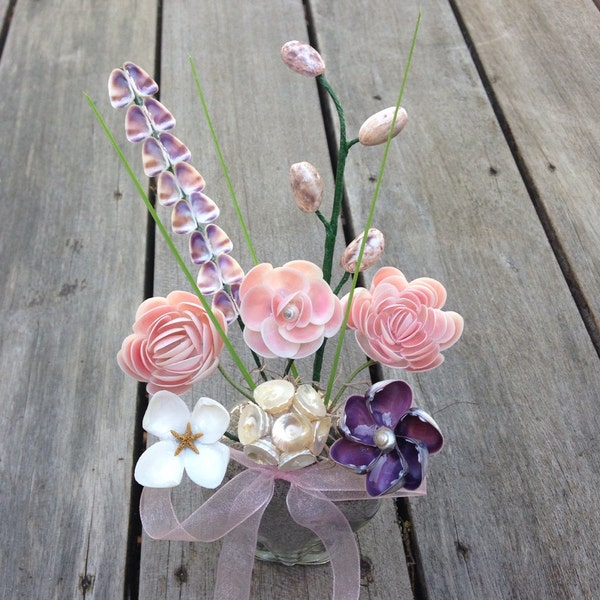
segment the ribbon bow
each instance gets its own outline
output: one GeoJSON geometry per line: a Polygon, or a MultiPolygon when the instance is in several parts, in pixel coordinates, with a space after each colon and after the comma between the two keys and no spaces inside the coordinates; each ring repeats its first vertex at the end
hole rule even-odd
{"type": "MultiPolygon", "coordinates": [[[[287,480],[290,484],[286,500],[289,513],[295,522],[312,531],[319,537],[328,553],[333,573],[333,600],[358,600],[360,592],[360,555],[354,534],[346,518],[334,501],[374,499],[364,491],[364,478],[331,461],[323,461],[295,471],[284,472],[272,466],[260,465],[250,460],[240,451],[231,448],[231,458],[247,469],[234,477],[182,522],[177,518],[171,499],[171,489],[144,488],[140,503],[140,515],[144,529],[151,538],[162,540],[211,542],[224,538],[218,565],[214,596],[214,600],[249,599],[252,573],[259,526],[264,512],[272,498],[276,479],[287,480]]],[[[385,497],[417,496],[426,494],[424,483],[419,489],[412,491],[401,489],[385,497]]]]}

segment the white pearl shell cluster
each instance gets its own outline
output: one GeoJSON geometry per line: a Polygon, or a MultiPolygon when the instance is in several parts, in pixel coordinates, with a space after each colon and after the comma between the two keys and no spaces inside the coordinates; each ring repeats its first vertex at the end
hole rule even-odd
{"type": "Polygon", "coordinates": [[[296,388],[289,380],[269,380],[259,385],[254,391],[254,403],[248,402],[241,407],[239,415],[238,430],[238,437],[246,455],[257,463],[277,466],[280,470],[289,471],[299,469],[314,463],[325,447],[331,425],[331,418],[327,413],[323,400],[323,395],[308,384],[301,384],[296,388]]]}

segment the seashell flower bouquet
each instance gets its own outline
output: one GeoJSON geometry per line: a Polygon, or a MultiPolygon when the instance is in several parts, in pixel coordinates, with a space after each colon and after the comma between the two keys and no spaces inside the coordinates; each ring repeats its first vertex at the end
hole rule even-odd
{"type": "MultiPolygon", "coordinates": [[[[143,452],[135,468],[135,478],[144,488],[141,507],[142,522],[150,535],[161,539],[226,539],[220,559],[233,570],[250,569],[255,547],[248,548],[250,565],[233,564],[227,550],[249,530],[255,539],[261,516],[272,498],[275,480],[289,483],[288,506],[292,519],[316,532],[330,551],[338,540],[345,545],[349,568],[332,559],[335,598],[358,598],[358,550],[336,501],[423,494],[429,455],[439,451],[444,443],[439,427],[427,413],[413,406],[413,393],[406,381],[379,381],[342,401],[350,380],[338,385],[338,367],[346,330],[352,330],[367,360],[352,373],[352,379],[376,362],[404,371],[425,371],[440,366],[444,352],[460,338],[464,321],[458,313],[442,310],[447,296],[442,284],[426,276],[410,281],[395,266],[383,266],[374,275],[369,289],[358,286],[358,274],[378,263],[384,251],[384,234],[371,226],[378,191],[374,196],[364,233],[349,243],[339,260],[345,273],[334,288],[331,279],[341,207],[345,159],[352,146],[386,144],[380,180],[391,141],[406,125],[408,116],[399,103],[366,119],[355,139],[347,139],[343,109],[325,76],[325,63],[317,51],[307,44],[291,40],[280,49],[283,62],[294,71],[318,81],[335,103],[340,121],[340,144],[332,213],[329,219],[319,211],[325,193],[319,172],[307,161],[290,167],[291,193],[298,209],[310,217],[313,213],[324,225],[325,249],[322,267],[300,258],[280,266],[257,262],[246,272],[232,255],[233,243],[218,225],[219,207],[205,192],[205,178],[191,165],[189,148],[171,133],[176,119],[155,97],[159,86],[143,68],[128,61],[109,75],[108,90],[112,107],[125,109],[126,139],[141,146],[144,174],[156,181],[157,210],[141,190],[142,197],[189,282],[190,290],[174,290],[165,297],[147,298],[136,311],[132,333],[125,338],[116,358],[124,373],[145,384],[150,399],[141,425],[158,439],[143,452]],[[174,516],[168,500],[170,489],[181,483],[184,472],[195,484],[212,490],[221,486],[231,459],[244,469],[183,523],[174,516]],[[219,371],[223,374],[241,400],[231,414],[215,399],[200,397],[191,411],[181,396],[219,371]],[[189,237],[189,261],[179,255],[159,214],[169,209],[173,233],[189,237]],[[241,327],[247,356],[257,367],[250,369],[227,335],[232,327],[241,327]],[[329,377],[321,377],[326,340],[338,337],[329,377]],[[224,372],[219,360],[224,350],[230,353],[240,374],[236,377],[224,372]],[[310,498],[308,504],[322,515],[320,524],[312,523],[295,497],[310,498]],[[283,371],[272,378],[265,364],[273,358],[286,359],[283,371]],[[295,361],[312,360],[312,378],[302,378],[295,361]],[[242,496],[251,509],[232,509],[242,496]],[[206,534],[206,523],[214,523],[219,533],[206,534]],[[235,414],[236,427],[231,430],[230,415],[235,414]]],[[[87,99],[139,189],[143,190],[91,99],[87,99]]],[[[226,597],[228,583],[219,578],[215,597],[226,597]]],[[[202,91],[192,62],[192,69],[203,102],[202,91]]]]}

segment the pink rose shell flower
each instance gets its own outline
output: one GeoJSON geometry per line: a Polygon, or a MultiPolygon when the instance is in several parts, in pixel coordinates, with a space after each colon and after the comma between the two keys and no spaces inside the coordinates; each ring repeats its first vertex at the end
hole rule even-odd
{"type": "Polygon", "coordinates": [[[244,339],[247,345],[258,354],[266,358],[281,357],[296,359],[308,356],[320,347],[325,337],[330,337],[339,331],[343,317],[341,303],[324,280],[321,269],[313,263],[302,260],[287,262],[283,267],[273,268],[271,264],[263,263],[256,266],[247,273],[240,287],[240,315],[245,324],[244,339]]]}
{"type": "MultiPolygon", "coordinates": [[[[408,282],[402,272],[393,267],[383,267],[374,276],[370,289],[356,288],[347,325],[354,330],[358,344],[367,355],[387,366],[413,371],[426,371],[438,366],[445,360],[441,352],[454,344],[463,333],[463,318],[458,313],[440,310],[446,301],[446,291],[443,285],[434,279],[424,277],[408,282]]],[[[349,296],[345,296],[342,301],[345,308],[349,296]]]]}
{"type": "MultiPolygon", "coordinates": [[[[118,362],[123,371],[138,381],[148,382],[147,389],[148,393],[153,394],[160,390],[167,390],[175,394],[181,394],[188,390],[197,382],[207,378],[216,370],[223,347],[223,342],[197,297],[192,293],[181,291],[173,291],[166,297],[155,297],[145,300],[138,308],[132,334],[125,339],[117,356],[118,362]]],[[[220,311],[214,310],[215,315],[222,327],[226,331],[225,319],[220,311]]]]}

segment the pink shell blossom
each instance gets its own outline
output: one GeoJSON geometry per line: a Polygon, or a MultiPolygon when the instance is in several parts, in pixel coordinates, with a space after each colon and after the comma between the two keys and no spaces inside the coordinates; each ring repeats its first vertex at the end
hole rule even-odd
{"type": "MultiPolygon", "coordinates": [[[[166,297],[155,297],[145,300],[138,308],[132,334],[125,339],[117,356],[118,362],[123,371],[138,381],[148,382],[147,389],[148,393],[153,394],[160,390],[168,390],[175,394],[181,394],[188,390],[197,382],[207,378],[216,370],[223,347],[223,342],[197,297],[192,293],[181,291],[173,291],[166,297]]],[[[222,328],[226,331],[225,317],[216,309],[214,313],[222,328]]]]}
{"type": "Polygon", "coordinates": [[[263,357],[303,358],[315,352],[321,345],[325,337],[332,337],[340,329],[343,317],[341,303],[324,280],[321,269],[313,263],[297,259],[277,268],[267,263],[261,263],[250,270],[243,280],[239,291],[240,303],[240,315],[245,324],[244,339],[249,347],[263,357]]]}
{"type": "MultiPolygon", "coordinates": [[[[375,275],[369,291],[364,288],[356,288],[349,315],[348,326],[354,330],[358,344],[367,355],[389,367],[402,368],[408,371],[423,371],[432,369],[440,365],[444,359],[441,352],[454,344],[463,332],[463,317],[454,312],[440,310],[446,299],[446,291],[443,285],[434,279],[424,277],[408,282],[402,272],[393,267],[383,267],[375,275]]],[[[345,308],[348,299],[346,295],[342,300],[345,308]]]]}

